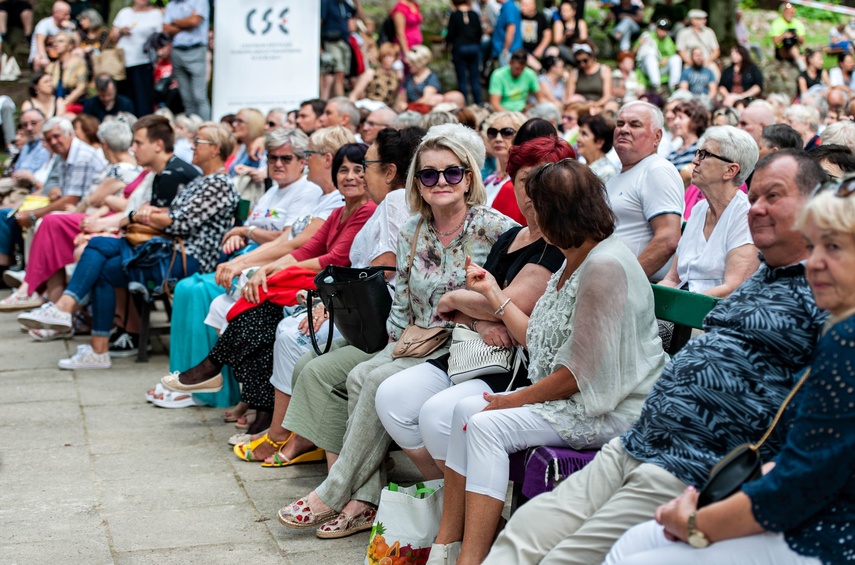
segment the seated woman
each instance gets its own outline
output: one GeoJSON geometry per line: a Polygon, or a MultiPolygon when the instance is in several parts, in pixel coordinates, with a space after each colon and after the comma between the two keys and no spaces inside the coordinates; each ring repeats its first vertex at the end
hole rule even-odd
{"type": "Polygon", "coordinates": [[[233,123],[235,135],[238,145],[235,157],[231,162],[228,169],[231,176],[249,174],[254,182],[262,182],[266,177],[266,171],[264,165],[264,155],[255,155],[250,149],[254,142],[264,136],[265,117],[259,110],[252,108],[244,108],[239,111],[233,123]]]}
{"type": "MultiPolygon", "coordinates": [[[[506,217],[483,205],[485,198],[480,172],[484,156],[483,143],[473,131],[459,124],[428,133],[417,151],[407,176],[407,202],[416,215],[402,226],[396,254],[397,271],[396,292],[387,326],[391,343],[377,354],[367,354],[338,340],[336,349],[316,359],[310,352],[302,358],[294,370],[293,395],[283,426],[298,435],[288,443],[305,450],[307,441],[326,450],[330,469],[327,479],[307,496],[279,510],[279,522],[294,528],[317,528],[318,537],[342,537],[371,527],[385,480],[383,463],[390,441],[375,411],[375,391],[382,381],[399,371],[447,353],[447,344],[422,358],[406,357],[392,358],[392,352],[406,327],[411,324],[426,328],[451,325],[439,315],[438,306],[441,295],[464,286],[465,256],[483,262],[492,246],[514,224],[506,217]]],[[[283,454],[291,460],[298,454],[287,451],[283,454]]]]}
{"type": "Polygon", "coordinates": [[[560,57],[550,55],[543,58],[542,71],[538,78],[541,90],[546,100],[555,104],[562,104],[568,76],[564,61],[560,57]]]}
{"type": "Polygon", "coordinates": [[[518,209],[514,211],[513,183],[507,171],[509,152],[516,134],[526,121],[525,117],[522,113],[505,111],[491,114],[482,125],[482,130],[485,134],[485,144],[489,146],[491,155],[495,158],[496,169],[484,179],[484,183],[486,194],[486,205],[492,206],[497,199],[510,205],[509,207],[499,211],[519,222],[523,220],[518,209]]]}
{"type": "Polygon", "coordinates": [[[674,110],[674,117],[672,133],[675,137],[680,137],[681,145],[673,151],[665,158],[674,165],[681,174],[686,185],[692,177],[691,166],[694,159],[699,137],[704,133],[709,124],[709,113],[701,103],[695,100],[678,103],[674,110]]]}
{"type": "Polygon", "coordinates": [[[828,72],[824,68],[824,58],[822,50],[816,50],[806,49],[806,69],[800,73],[797,79],[798,93],[800,96],[813,89],[818,90],[826,90],[830,85],[830,80],[828,72]]]}
{"type": "Polygon", "coordinates": [[[29,98],[21,104],[21,109],[22,113],[27,110],[34,109],[40,110],[46,119],[57,116],[63,116],[65,113],[65,103],[61,98],[56,96],[52,76],[44,72],[34,72],[30,79],[29,88],[29,98]]]}
{"type": "MultiPolygon", "coordinates": [[[[300,131],[277,129],[265,135],[269,174],[274,184],[253,209],[245,225],[231,229],[222,245],[238,246],[238,237],[259,246],[217,265],[216,273],[196,274],[180,282],[176,287],[173,302],[174,312],[170,343],[170,371],[185,371],[203,360],[227,326],[226,314],[240,297],[234,290],[234,281],[247,269],[270,263],[303,246],[320,228],[332,212],[341,205],[341,197],[330,174],[333,156],[343,144],[356,142],[353,134],[341,126],[317,129],[308,140],[300,131]],[[212,328],[201,331],[200,322],[212,328]],[[308,164],[308,176],[302,172],[308,164]]],[[[221,392],[197,394],[195,400],[212,406],[221,407],[234,404],[239,397],[237,385],[228,373],[224,375],[224,388],[221,392]]],[[[159,406],[177,408],[195,405],[194,398],[185,392],[172,394],[157,386],[147,392],[147,399],[160,399],[159,406]]],[[[233,421],[242,416],[248,407],[242,405],[226,414],[227,421],[233,421]]]]}
{"type": "MultiPolygon", "coordinates": [[[[387,432],[417,466],[424,477],[430,479],[442,478],[444,472],[434,461],[444,461],[446,457],[452,412],[458,400],[473,395],[506,391],[510,385],[524,383],[524,375],[495,374],[453,385],[448,376],[449,355],[405,370],[391,377],[379,387],[375,401],[377,413],[387,432]]],[[[574,156],[570,145],[554,136],[533,139],[511,149],[509,167],[514,179],[514,191],[521,210],[528,222],[526,227],[512,227],[493,246],[484,264],[486,269],[500,284],[504,293],[528,316],[546,287],[549,279],[562,265],[564,258],[560,251],[543,239],[531,201],[525,191],[526,179],[530,171],[545,163],[554,163],[574,156]]],[[[501,347],[512,347],[515,343],[501,317],[496,315],[483,296],[471,290],[459,289],[445,294],[439,301],[439,312],[457,324],[465,324],[479,333],[486,344],[501,347]]]]}
{"type": "Polygon", "coordinates": [[[568,104],[574,101],[574,95],[580,95],[593,106],[600,108],[606,104],[612,97],[612,78],[611,69],[606,65],[597,61],[593,46],[589,41],[573,45],[573,52],[577,67],[570,71],[564,94],[564,103],[568,104]]]}
{"type": "Polygon", "coordinates": [[[852,537],[855,532],[855,464],[855,414],[850,407],[855,399],[855,267],[855,205],[849,180],[819,193],[806,206],[798,222],[806,240],[809,253],[805,271],[818,306],[831,314],[810,368],[777,425],[773,437],[779,437],[784,444],[773,460],[764,465],[762,478],[743,484],[740,492],[698,509],[698,490],[690,485],[682,495],[657,509],[655,519],[628,530],[605,559],[606,564],[747,563],[803,564],[840,563],[852,561],[852,537]]]}
{"type": "MultiPolygon", "coordinates": [[[[354,240],[350,253],[350,266],[357,267],[394,265],[399,229],[411,215],[406,200],[405,181],[410,162],[425,132],[421,128],[409,127],[399,131],[388,128],[380,131],[365,156],[365,170],[366,190],[378,208],[354,240]]],[[[324,343],[331,330],[335,337],[341,337],[337,330],[328,323],[323,305],[319,305],[307,316],[305,311],[298,310],[283,319],[276,329],[271,382],[274,388],[275,400],[272,422],[266,436],[253,437],[247,446],[235,447],[235,452],[243,459],[251,461],[265,461],[264,466],[285,466],[323,455],[318,450],[289,459],[277,451],[274,446],[279,445],[282,449],[292,433],[281,426],[292,394],[291,380],[296,362],[312,348],[308,324],[313,323],[318,343],[324,343]]],[[[394,275],[388,281],[394,285],[394,275]]]]}
{"type": "Polygon", "coordinates": [[[394,67],[394,63],[398,60],[400,51],[398,45],[388,42],[381,45],[379,49],[379,55],[380,59],[378,68],[368,68],[359,78],[349,96],[354,102],[364,98],[382,102],[391,108],[395,107],[401,83],[399,73],[394,67]]]}
{"type": "MultiPolygon", "coordinates": [[[[274,340],[276,327],[283,318],[283,305],[295,305],[296,300],[280,301],[272,295],[273,285],[268,286],[268,278],[290,267],[295,267],[295,276],[284,274],[277,280],[280,287],[293,280],[304,285],[311,284],[313,275],[306,280],[305,272],[317,273],[330,264],[349,266],[349,253],[354,238],[375,210],[376,205],[370,201],[365,189],[363,166],[365,147],[361,144],[345,144],[336,154],[333,161],[333,169],[336,173],[336,186],[344,199],[344,206],[336,209],[306,244],[281,258],[260,267],[242,289],[241,294],[244,300],[235,306],[245,309],[238,314],[233,307],[231,321],[215,345],[201,362],[192,368],[180,373],[176,371],[164,377],[161,382],[168,389],[186,393],[197,392],[218,392],[222,382],[220,374],[226,364],[232,368],[238,382],[242,383],[241,400],[257,412],[256,419],[249,429],[251,434],[270,425],[274,399],[273,387],[269,382],[272,369],[274,340]]],[[[154,405],[161,404],[155,398],[154,405]]]]}
{"type": "Polygon", "coordinates": [[[740,187],[752,172],[759,155],[757,145],[749,134],[732,126],[715,126],[707,130],[699,141],[694,163],[694,183],[704,198],[695,205],[681,237],[669,271],[659,284],[717,297],[726,297],[756,271],[759,262],[748,225],[749,201],[740,187]]]}
{"type": "Polygon", "coordinates": [[[718,96],[724,106],[731,107],[739,100],[752,99],[757,98],[761,95],[763,87],[763,76],[761,71],[753,62],[747,48],[741,45],[736,45],[731,50],[731,59],[732,65],[723,70],[718,87],[718,96]]]}
{"type": "Polygon", "coordinates": [[[499,523],[507,489],[509,454],[536,445],[568,446],[575,449],[597,448],[627,430],[639,415],[645,397],[664,366],[667,358],[659,340],[651,288],[643,271],[631,251],[613,235],[615,216],[609,207],[604,184],[585,166],[570,159],[531,170],[525,185],[544,237],[563,252],[565,265],[553,275],[529,317],[502,290],[490,273],[473,263],[467,268],[467,288],[480,294],[502,319],[511,336],[530,351],[528,375],[532,385],[509,393],[470,396],[457,402],[449,424],[450,435],[445,466],[445,499],[440,529],[428,563],[480,563],[486,556],[499,523]]]}
{"type": "Polygon", "coordinates": [[[82,110],[82,100],[85,95],[88,82],[88,72],[85,60],[74,53],[76,42],[73,32],[63,31],[53,37],[57,59],[47,66],[45,73],[51,76],[53,89],[59,103],[60,100],[66,111],[78,113],[82,110]]]}
{"type": "Polygon", "coordinates": [[[612,73],[613,87],[613,96],[622,104],[637,100],[640,95],[644,94],[645,90],[644,81],[640,70],[636,70],[636,63],[635,56],[632,51],[623,51],[618,54],[616,59],[617,67],[612,73]]]}
{"type": "Polygon", "coordinates": [[[404,78],[403,89],[399,94],[399,99],[397,105],[399,111],[405,110],[409,104],[418,103],[432,107],[443,101],[439,77],[428,66],[432,60],[431,49],[423,45],[416,45],[410,51],[406,52],[405,61],[410,73],[404,78]]]}
{"type": "MultiPolygon", "coordinates": [[[[221,125],[208,122],[198,130],[193,162],[204,173],[180,189],[168,208],[159,208],[146,204],[129,214],[119,227],[137,223],[163,231],[167,237],[181,238],[183,250],[174,242],[176,253],[182,253],[172,264],[167,278],[180,279],[198,271],[209,271],[214,268],[219,250],[216,245],[231,224],[238,197],[229,178],[221,172],[224,160],[233,149],[233,136],[221,125]]],[[[110,368],[111,362],[107,349],[116,304],[114,288],[126,288],[131,279],[123,267],[124,261],[136,251],[124,238],[98,237],[89,242],[64,293],[57,303],[48,302],[39,309],[19,316],[18,321],[27,327],[68,331],[72,326],[72,312],[86,295],[90,293],[93,313],[91,344],[78,346],[77,354],[58,363],[61,369],[110,368]]]]}
{"type": "Polygon", "coordinates": [[[579,126],[579,133],[577,139],[577,150],[579,155],[584,157],[587,165],[604,183],[619,173],[605,155],[613,148],[614,121],[601,114],[594,115],[582,114],[578,120],[579,126]]]}
{"type": "Polygon", "coordinates": [[[855,60],[855,56],[848,52],[843,52],[838,55],[838,66],[829,69],[828,74],[828,87],[840,86],[849,96],[855,88],[855,60]]]}
{"type": "Polygon", "coordinates": [[[578,43],[583,43],[588,40],[588,27],[585,20],[577,16],[577,8],[576,3],[572,0],[562,0],[559,6],[553,26],[553,42],[558,48],[559,53],[562,59],[569,64],[575,64],[573,46],[578,43]]]}
{"type": "MultiPolygon", "coordinates": [[[[117,230],[121,216],[114,213],[126,211],[127,201],[121,192],[140,175],[141,169],[129,151],[133,135],[128,124],[122,121],[113,120],[102,123],[97,133],[109,165],[98,177],[91,193],[83,198],[79,213],[48,214],[43,217],[31,243],[24,283],[12,294],[0,302],[0,310],[7,311],[36,308],[42,305],[41,293],[46,293],[50,302],[59,300],[66,283],[65,267],[75,262],[75,250],[77,238],[83,230],[98,224],[99,232],[117,230]],[[99,219],[106,216],[111,217],[109,221],[99,219]]],[[[51,337],[71,337],[71,331],[67,331],[51,337]]]]}

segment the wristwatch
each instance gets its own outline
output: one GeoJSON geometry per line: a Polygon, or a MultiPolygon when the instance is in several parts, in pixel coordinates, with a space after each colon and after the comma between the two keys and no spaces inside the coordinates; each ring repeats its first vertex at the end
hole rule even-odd
{"type": "Polygon", "coordinates": [[[690,545],[695,548],[702,549],[708,547],[711,543],[708,537],[702,532],[696,529],[695,523],[696,521],[697,511],[690,513],[688,520],[688,538],[687,540],[690,545]]]}

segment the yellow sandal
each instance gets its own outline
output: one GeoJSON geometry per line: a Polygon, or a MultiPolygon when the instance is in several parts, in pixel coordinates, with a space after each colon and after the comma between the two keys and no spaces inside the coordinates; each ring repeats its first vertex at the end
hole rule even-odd
{"type": "Polygon", "coordinates": [[[246,443],[238,444],[233,447],[233,451],[239,459],[249,462],[258,462],[259,460],[253,458],[253,451],[264,443],[268,443],[274,448],[276,453],[293,437],[293,432],[286,440],[279,442],[274,441],[269,438],[267,433],[256,440],[246,443]]]}

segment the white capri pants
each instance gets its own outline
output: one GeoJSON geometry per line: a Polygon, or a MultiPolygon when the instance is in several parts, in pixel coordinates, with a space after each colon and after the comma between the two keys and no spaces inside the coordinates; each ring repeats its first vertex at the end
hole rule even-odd
{"type": "Polygon", "coordinates": [[[226,317],[229,311],[237,301],[231,294],[227,293],[215,298],[210,305],[208,314],[204,321],[205,324],[217,330],[221,333],[225,331],[228,325],[226,317]]]}
{"type": "MultiPolygon", "coordinates": [[[[652,85],[657,86],[661,86],[661,78],[660,61],[654,52],[642,57],[642,65],[652,85]]],[[[679,55],[674,55],[668,58],[668,84],[673,89],[679,84],[682,68],[682,60],[679,55]]]]}
{"type": "Polygon", "coordinates": [[[466,477],[466,491],[484,495],[504,501],[506,496],[509,477],[509,454],[534,446],[568,446],[545,419],[534,413],[526,406],[510,409],[482,411],[488,404],[482,396],[465,398],[456,405],[453,414],[446,466],[466,477]]]}
{"type": "Polygon", "coordinates": [[[664,535],[662,526],[652,520],[638,525],[628,530],[615,544],[605,559],[604,565],[682,565],[689,563],[700,565],[717,565],[721,564],[736,565],[820,565],[820,561],[814,558],[799,555],[790,549],[781,533],[768,532],[750,536],[717,542],[704,549],[696,549],[685,543],[668,541],[664,535]]]}
{"type": "Polygon", "coordinates": [[[395,374],[381,384],[375,397],[375,407],[380,420],[389,435],[402,449],[415,450],[425,446],[434,459],[444,461],[447,455],[453,410],[459,400],[472,396],[483,397],[483,392],[493,392],[481,379],[473,379],[453,386],[446,372],[430,363],[422,363],[395,374]]]}
{"type": "MultiPolygon", "coordinates": [[[[307,315],[307,311],[301,307],[296,313],[287,316],[277,325],[274,353],[273,370],[270,382],[276,389],[288,395],[292,395],[292,379],[294,367],[299,359],[306,353],[312,350],[311,336],[302,334],[298,327],[300,323],[307,315]]],[[[323,350],[327,340],[331,325],[327,319],[315,334],[319,347],[323,350]]],[[[337,329],[333,326],[333,339],[341,337],[337,329]]]]}

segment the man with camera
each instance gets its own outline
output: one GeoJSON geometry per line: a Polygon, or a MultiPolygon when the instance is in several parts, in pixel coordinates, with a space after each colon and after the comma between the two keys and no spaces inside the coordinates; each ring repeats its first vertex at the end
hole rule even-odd
{"type": "Polygon", "coordinates": [[[776,58],[794,63],[801,71],[805,71],[805,61],[801,51],[801,45],[804,44],[806,31],[803,22],[795,18],[795,6],[789,2],[781,4],[781,15],[771,23],[769,34],[776,50],[776,58]]]}

